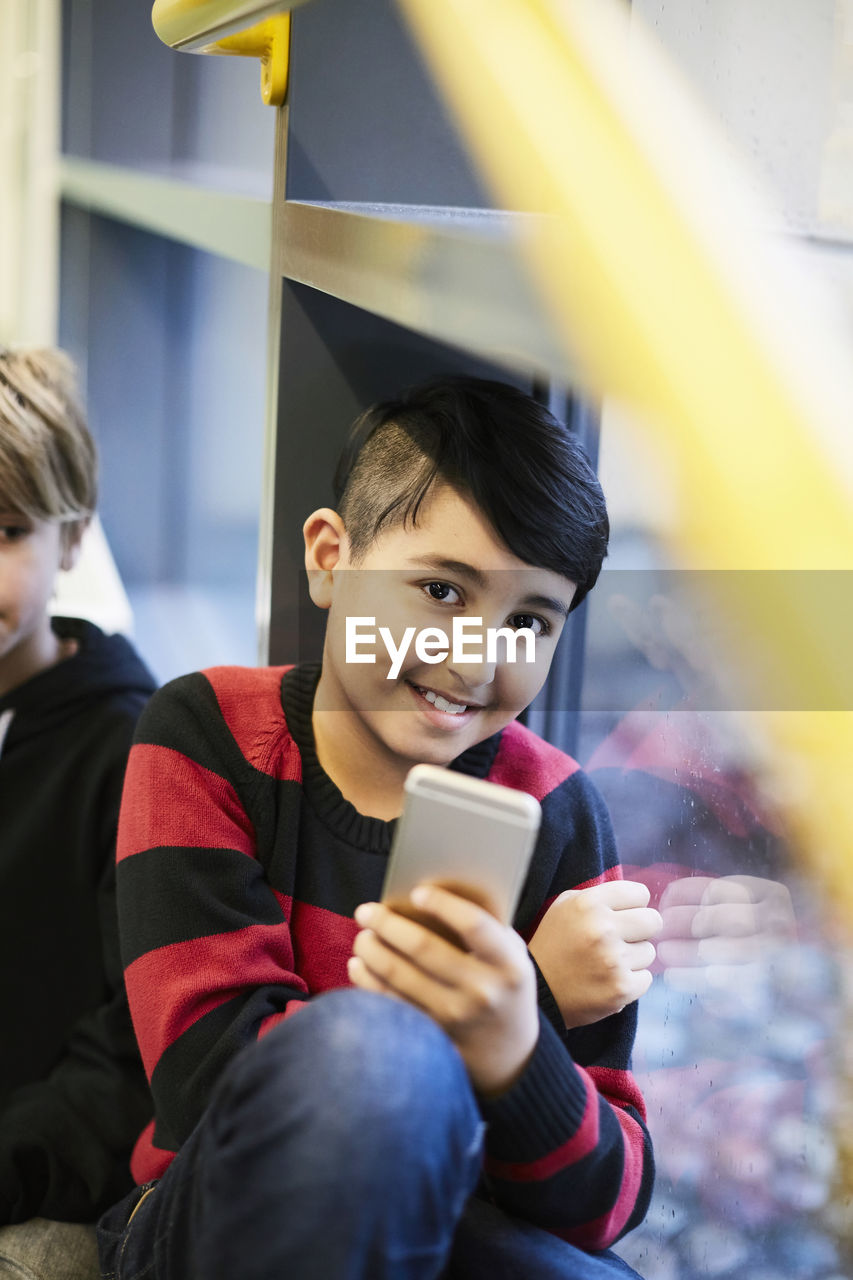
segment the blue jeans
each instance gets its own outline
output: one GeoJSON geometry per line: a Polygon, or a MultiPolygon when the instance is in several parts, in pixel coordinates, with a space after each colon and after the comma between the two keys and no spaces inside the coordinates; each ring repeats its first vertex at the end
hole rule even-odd
{"type": "Polygon", "coordinates": [[[98,1229],[102,1275],[112,1280],[437,1280],[442,1277],[536,1280],[587,1280],[637,1274],[612,1255],[588,1255],[525,1223],[517,1222],[473,1194],[480,1176],[483,1127],[461,1058],[444,1033],[427,1016],[400,1002],[362,991],[340,990],[321,996],[232,1061],[218,1085],[206,1113],[165,1174],[146,1195],[138,1188],[103,1217],[98,1229]]]}

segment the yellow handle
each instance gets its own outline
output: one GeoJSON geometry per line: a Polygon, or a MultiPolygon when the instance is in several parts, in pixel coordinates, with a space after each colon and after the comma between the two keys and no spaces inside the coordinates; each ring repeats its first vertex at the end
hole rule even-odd
{"type": "MultiPolygon", "coordinates": [[[[530,268],[562,331],[571,362],[596,394],[616,393],[638,410],[647,436],[667,460],[680,509],[677,547],[691,567],[736,570],[853,569],[852,393],[849,348],[794,289],[766,260],[768,246],[753,233],[765,218],[715,134],[676,75],[623,7],[603,0],[398,0],[479,164],[503,207],[545,213],[528,244],[530,268]]],[[[773,654],[799,682],[798,706],[839,708],[825,714],[791,712],[769,718],[769,729],[798,762],[796,809],[805,854],[836,901],[853,911],[851,770],[853,751],[851,663],[836,641],[830,609],[821,618],[809,613],[781,572],[761,572],[738,603],[758,651],[773,654]]]]}
{"type": "Polygon", "coordinates": [[[267,19],[241,32],[225,37],[205,48],[203,52],[241,56],[258,57],[261,62],[261,94],[266,105],[280,105],[285,101],[288,77],[289,55],[290,14],[282,14],[267,19]]]}
{"type": "Polygon", "coordinates": [[[206,35],[236,23],[234,6],[223,0],[155,0],[152,10],[152,24],[158,37],[171,48],[203,53],[256,57],[261,60],[261,92],[264,102],[269,105],[280,105],[285,101],[289,66],[290,14],[284,13],[272,16],[242,30],[205,42],[206,35]]]}

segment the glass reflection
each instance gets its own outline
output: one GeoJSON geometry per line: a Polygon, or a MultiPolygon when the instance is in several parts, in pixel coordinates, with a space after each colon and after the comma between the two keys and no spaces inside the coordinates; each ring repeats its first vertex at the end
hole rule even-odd
{"type": "Polygon", "coordinates": [[[844,1210],[835,1188],[839,1170],[837,1069],[840,1002],[840,966],[813,887],[798,866],[786,836],[782,809],[768,776],[756,719],[733,709],[707,613],[688,610],[680,594],[662,592],[654,573],[614,574],[619,590],[609,589],[606,572],[590,608],[579,758],[608,801],[627,878],[644,881],[664,919],[653,986],[642,1002],[634,1066],[647,1101],[658,1164],[657,1189],[646,1223],[619,1247],[624,1257],[649,1280],[749,1276],[751,1280],[840,1280],[851,1271],[841,1252],[844,1210]]]}

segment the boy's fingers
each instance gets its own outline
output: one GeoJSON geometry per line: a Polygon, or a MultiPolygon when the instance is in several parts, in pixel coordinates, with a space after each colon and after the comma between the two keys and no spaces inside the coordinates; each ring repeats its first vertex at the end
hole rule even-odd
{"type": "Polygon", "coordinates": [[[628,966],[634,972],[649,968],[656,958],[656,948],[651,942],[641,941],[632,944],[627,948],[628,966]]]}
{"type": "Polygon", "coordinates": [[[403,999],[427,1012],[443,1025],[453,1016],[453,1012],[465,999],[464,995],[436,979],[409,961],[407,957],[386,944],[371,929],[360,932],[354,942],[355,959],[360,960],[375,982],[381,985],[373,989],[382,989],[403,999]]]}
{"type": "Polygon", "coordinates": [[[566,899],[570,896],[582,896],[587,903],[607,906],[613,910],[622,910],[647,907],[650,897],[650,892],[647,886],[640,882],[627,880],[615,880],[602,883],[580,891],[568,891],[556,900],[566,899]]]}
{"type": "Polygon", "coordinates": [[[611,1004],[608,1012],[613,1013],[640,999],[649,989],[653,980],[652,974],[646,965],[628,973],[622,986],[618,997],[619,1005],[615,1007],[611,1004]]]}
{"type": "Polygon", "coordinates": [[[628,1003],[638,1000],[649,990],[653,980],[653,976],[648,968],[644,967],[643,969],[637,972],[632,975],[632,981],[633,993],[628,1003]]]}
{"type": "Polygon", "coordinates": [[[350,981],[359,988],[393,996],[395,993],[371,971],[360,957],[350,956],[347,963],[347,970],[350,981]]]}
{"type": "Polygon", "coordinates": [[[652,908],[645,907],[620,911],[616,919],[617,927],[622,938],[625,942],[632,943],[644,942],[658,935],[663,927],[663,921],[659,912],[652,908]]]}
{"type": "Polygon", "coordinates": [[[389,946],[407,957],[411,962],[439,980],[452,985],[457,985],[460,977],[460,966],[480,964],[475,958],[464,953],[425,926],[381,904],[371,903],[359,908],[356,914],[357,922],[366,926],[389,946]]]}
{"type": "Polygon", "coordinates": [[[423,884],[412,891],[411,899],[417,907],[440,920],[457,934],[474,955],[488,963],[505,965],[514,946],[513,939],[517,939],[520,950],[527,951],[519,937],[510,929],[503,925],[492,915],[472,902],[435,885],[423,884]]]}
{"type": "Polygon", "coordinates": [[[370,930],[362,930],[354,941],[354,953],[348,961],[348,971],[350,978],[360,986],[411,1000],[411,976],[408,972],[413,968],[404,957],[395,952],[384,943],[370,930]]]}

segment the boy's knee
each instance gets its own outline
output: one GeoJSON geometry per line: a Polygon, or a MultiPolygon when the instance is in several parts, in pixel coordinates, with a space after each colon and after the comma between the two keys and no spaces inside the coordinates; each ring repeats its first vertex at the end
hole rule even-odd
{"type": "Polygon", "coordinates": [[[220,1253],[261,1237],[274,1252],[317,1229],[315,1224],[334,1220],[341,1250],[383,1247],[390,1230],[405,1250],[433,1254],[479,1178],[483,1126],[461,1057],[440,1028],[427,1016],[395,999],[343,988],[317,997],[237,1058],[224,1073],[201,1132],[193,1194],[202,1233],[221,1270],[220,1253]]]}
{"type": "Polygon", "coordinates": [[[339,989],[315,998],[238,1058],[223,1082],[226,1106],[255,1109],[269,1120],[272,1115],[334,1128],[339,1139],[349,1120],[360,1135],[370,1125],[375,1136],[386,1123],[392,1133],[402,1125],[421,1122],[428,1117],[433,1127],[443,1114],[452,1122],[476,1122],[477,1111],[462,1059],[445,1033],[426,1014],[396,999],[358,990],[339,989]]]}

